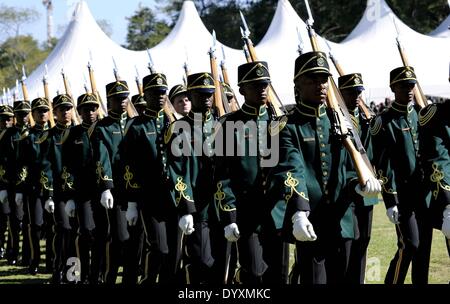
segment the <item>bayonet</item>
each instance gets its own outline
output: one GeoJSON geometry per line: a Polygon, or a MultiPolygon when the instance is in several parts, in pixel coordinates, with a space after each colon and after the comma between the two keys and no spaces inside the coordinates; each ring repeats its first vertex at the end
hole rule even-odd
{"type": "Polygon", "coordinates": [[[221,45],[222,56],[221,65],[223,66],[225,65],[226,57],[223,45],[221,45]]]}
{"type": "Polygon", "coordinates": [[[25,67],[26,66],[22,65],[22,82],[26,80],[27,78],[26,74],[25,67]]]}
{"type": "Polygon", "coordinates": [[[306,22],[309,27],[312,27],[314,23],[314,20],[309,3],[309,1],[308,0],[304,0],[305,4],[307,10],[308,18],[307,22],[306,22]]]}
{"type": "Polygon", "coordinates": [[[148,57],[149,59],[148,68],[151,74],[153,74],[155,72],[154,67],[154,62],[153,62],[151,54],[149,49],[145,50],[147,51],[148,57]]]}
{"type": "Polygon", "coordinates": [[[243,33],[243,37],[247,38],[249,37],[251,33],[248,26],[245,18],[241,10],[240,12],[239,10],[241,19],[242,23],[244,32],[241,28],[241,33],[242,31],[243,33]]]}
{"type": "Polygon", "coordinates": [[[298,27],[297,28],[297,32],[299,44],[298,42],[298,51],[299,55],[303,54],[304,52],[304,44],[302,39],[301,34],[298,27]]]}
{"type": "Polygon", "coordinates": [[[116,63],[114,57],[112,57],[113,65],[113,72],[116,79],[117,82],[120,78],[118,72],[117,64],[116,63]]]}

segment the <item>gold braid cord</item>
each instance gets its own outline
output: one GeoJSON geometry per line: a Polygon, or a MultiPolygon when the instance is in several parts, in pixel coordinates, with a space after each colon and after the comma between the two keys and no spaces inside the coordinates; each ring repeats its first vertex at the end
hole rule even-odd
{"type": "Polygon", "coordinates": [[[109,176],[105,175],[103,175],[104,170],[102,164],[99,162],[95,163],[97,164],[96,172],[98,176],[97,183],[99,184],[101,180],[106,181],[112,181],[112,180],[109,176]]]}
{"type": "Polygon", "coordinates": [[[132,180],[134,176],[132,172],[129,170],[130,168],[128,165],[124,167],[126,171],[124,175],[124,180],[126,181],[126,185],[125,186],[127,190],[129,187],[133,189],[139,189],[140,187],[141,186],[137,183],[131,183],[132,180]]]}
{"type": "Polygon", "coordinates": [[[188,195],[187,196],[185,192],[187,188],[187,184],[183,182],[183,178],[181,177],[177,177],[177,182],[175,186],[175,190],[179,193],[179,197],[176,198],[176,201],[177,205],[179,204],[182,198],[186,199],[188,201],[193,202],[192,198],[188,195]]]}
{"type": "Polygon", "coordinates": [[[68,189],[74,190],[73,186],[73,182],[68,180],[71,176],[71,175],[68,171],[67,173],[67,169],[64,165],[63,170],[61,177],[63,180],[64,181],[62,187],[63,191],[67,191],[65,190],[68,189]]]}
{"type": "Polygon", "coordinates": [[[284,182],[284,185],[289,188],[290,188],[290,193],[286,195],[285,196],[285,200],[287,204],[290,199],[291,199],[294,193],[294,192],[298,194],[301,197],[307,200],[309,200],[306,196],[304,192],[297,192],[299,191],[295,188],[298,186],[299,182],[297,179],[292,176],[291,172],[287,172],[287,177],[284,182]]]}
{"type": "Polygon", "coordinates": [[[433,190],[433,195],[435,199],[437,198],[439,193],[439,189],[441,188],[447,191],[450,191],[450,185],[446,185],[442,183],[443,178],[444,180],[445,175],[443,171],[439,170],[439,168],[438,164],[434,163],[433,162],[432,169],[433,167],[433,172],[430,176],[430,180],[434,183],[436,183],[436,188],[437,189],[433,190]]]}
{"type": "Polygon", "coordinates": [[[379,179],[381,182],[382,187],[384,192],[391,194],[397,194],[397,192],[392,189],[386,189],[385,185],[387,184],[388,180],[389,179],[385,176],[383,176],[383,171],[381,170],[378,171],[379,179]]]}

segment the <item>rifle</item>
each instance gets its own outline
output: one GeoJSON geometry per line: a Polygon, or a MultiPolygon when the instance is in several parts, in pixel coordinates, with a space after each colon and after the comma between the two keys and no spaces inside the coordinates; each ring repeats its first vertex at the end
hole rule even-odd
{"type": "MultiPolygon", "coordinates": [[[[19,94],[19,82],[16,78],[16,83],[15,90],[13,94],[13,105],[14,103],[14,102],[19,100],[20,99],[19,94]]],[[[32,128],[35,124],[35,122],[32,115],[32,111],[30,111],[29,115],[28,113],[29,123],[32,128]]],[[[25,88],[27,96],[27,99],[25,99],[25,95],[24,94],[23,102],[28,102],[30,105],[31,107],[31,103],[29,99],[28,98],[28,93],[26,87],[25,88]]],[[[22,92],[23,90],[24,86],[22,84],[22,92]]],[[[16,122],[16,117],[15,119],[15,124],[16,122]]],[[[8,90],[9,92],[9,87],[8,90]]]]}
{"type": "MultiPolygon", "coordinates": [[[[241,34],[249,53],[249,57],[251,60],[251,62],[258,61],[258,60],[254,46],[249,36],[251,32],[250,31],[244,16],[240,10],[240,15],[243,27],[241,27],[241,34]]],[[[272,83],[270,82],[268,92],[268,100],[275,113],[273,113],[277,116],[283,116],[287,112],[284,106],[273,87],[272,83]]]]}
{"type": "Polygon", "coordinates": [[[208,53],[210,57],[211,72],[214,82],[215,87],[214,96],[214,104],[219,118],[228,113],[231,111],[229,107],[228,100],[224,94],[222,86],[219,80],[219,76],[216,59],[215,55],[216,43],[216,35],[214,30],[213,33],[213,43],[208,53]]]}
{"type": "MultiPolygon", "coordinates": [[[[165,99],[164,106],[163,104],[163,109],[166,115],[169,119],[170,123],[175,122],[173,121],[177,120],[177,117],[175,113],[177,113],[167,95],[166,93],[165,99]]],[[[156,73],[155,68],[154,70],[154,65],[149,49],[147,49],[147,53],[149,58],[148,68],[150,72],[150,74],[152,74],[156,73]]]]}
{"type": "Polygon", "coordinates": [[[139,95],[141,96],[145,95],[143,94],[143,90],[142,83],[140,82],[140,78],[138,70],[136,66],[135,65],[136,77],[135,75],[135,80],[137,87],[139,95]]]}
{"type": "MultiPolygon", "coordinates": [[[[129,117],[132,118],[138,116],[138,113],[131,101],[130,98],[127,103],[127,112],[129,117]]],[[[116,81],[120,81],[121,79],[119,75],[118,70],[114,57],[112,57],[113,63],[113,73],[115,77],[116,81]]]]}
{"type": "MultiPolygon", "coordinates": [[[[96,96],[98,101],[100,105],[98,113],[99,119],[101,119],[106,116],[108,112],[106,107],[101,98],[101,96],[97,89],[96,84],[94,73],[94,70],[89,60],[88,63],[87,67],[88,69],[92,93],[96,96]]],[[[92,56],[90,56],[91,58],[91,62],[92,60],[92,56]]]]}
{"type": "MultiPolygon", "coordinates": [[[[420,108],[424,108],[427,104],[426,100],[427,100],[424,94],[418,81],[417,82],[413,90],[414,96],[417,104],[420,108]]],[[[393,16],[393,21],[396,31],[397,35],[396,40],[397,46],[402,62],[404,66],[409,66],[409,64],[408,59],[400,42],[400,34],[394,18],[393,16]]]]}
{"type": "MultiPolygon", "coordinates": [[[[332,52],[331,47],[328,43],[326,40],[326,42],[327,46],[329,50],[329,56],[339,75],[340,76],[346,75],[345,74],[343,69],[341,66],[338,61],[334,56],[332,52]]],[[[364,113],[367,119],[370,120],[374,116],[368,108],[364,100],[361,95],[357,98],[360,100],[359,107],[364,113]]]]}
{"type": "Polygon", "coordinates": [[[79,115],[77,110],[76,109],[76,103],[72,96],[68,80],[64,72],[63,67],[61,70],[61,74],[63,79],[66,95],[68,95],[72,100],[73,105],[72,112],[72,120],[74,124],[75,125],[79,125],[81,120],[81,118],[79,115]]]}
{"type": "MultiPolygon", "coordinates": [[[[222,58],[223,58],[220,64],[221,69],[223,78],[223,82],[229,85],[230,85],[230,83],[227,70],[225,65],[226,57],[224,49],[222,44],[221,48],[222,52],[222,58]]],[[[230,109],[232,112],[236,111],[240,108],[239,104],[236,99],[234,95],[233,97],[229,104],[231,108],[230,109]]]]}
{"type": "MultiPolygon", "coordinates": [[[[327,94],[327,106],[333,112],[332,123],[332,132],[341,136],[344,146],[349,153],[355,167],[356,172],[358,176],[359,185],[364,186],[370,177],[375,177],[372,167],[357,132],[354,131],[354,128],[349,114],[344,101],[334,81],[333,77],[329,76],[328,79],[329,88],[327,94]],[[345,121],[351,123],[352,131],[346,129],[345,125],[342,123],[345,121]],[[356,147],[348,135],[353,135],[357,148],[356,147]]],[[[306,23],[309,37],[314,51],[319,51],[317,39],[313,26],[314,21],[308,1],[309,0],[304,0],[308,14],[308,19],[306,23]]]]}
{"type": "MultiPolygon", "coordinates": [[[[30,102],[27,88],[25,82],[25,81],[27,78],[24,65],[23,67],[22,65],[22,72],[21,85],[23,94],[24,102],[28,101],[29,102],[30,102]]],[[[51,129],[54,125],[55,125],[54,120],[52,108],[51,104],[50,99],[47,99],[49,108],[49,124],[51,129]]],[[[34,120],[31,114],[30,117],[30,125],[32,126],[36,125],[35,124],[34,120]]]]}

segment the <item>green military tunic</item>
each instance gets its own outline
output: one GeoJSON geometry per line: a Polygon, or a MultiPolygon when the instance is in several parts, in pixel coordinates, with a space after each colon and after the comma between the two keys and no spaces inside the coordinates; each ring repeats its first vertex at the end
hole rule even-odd
{"type": "Polygon", "coordinates": [[[125,192],[129,201],[136,202],[141,208],[145,207],[154,214],[164,215],[174,208],[189,209],[193,202],[192,197],[192,193],[189,182],[184,180],[183,169],[177,165],[183,166],[183,162],[176,162],[172,160],[173,156],[166,144],[169,140],[171,135],[168,130],[170,121],[162,109],[157,112],[147,108],[143,115],[135,118],[131,124],[127,129],[123,144],[123,169],[121,179],[124,185],[125,192]]]}
{"type": "Polygon", "coordinates": [[[450,142],[450,128],[449,124],[450,102],[446,101],[445,103],[439,104],[432,104],[420,111],[420,127],[419,131],[420,141],[420,151],[424,166],[426,183],[430,185],[432,193],[431,208],[433,216],[433,222],[437,228],[441,229],[442,221],[442,211],[450,202],[450,158],[449,154],[450,142]]]}
{"type": "Polygon", "coordinates": [[[415,197],[414,201],[404,201],[411,209],[418,205],[414,202],[420,200],[427,195],[423,185],[423,172],[420,164],[419,151],[418,124],[419,124],[418,113],[412,104],[404,105],[398,103],[394,101],[391,107],[382,112],[377,118],[373,120],[371,127],[371,133],[373,140],[374,163],[377,171],[378,178],[382,180],[382,195],[387,209],[399,204],[399,193],[406,198],[408,194],[414,189],[415,197]]]}

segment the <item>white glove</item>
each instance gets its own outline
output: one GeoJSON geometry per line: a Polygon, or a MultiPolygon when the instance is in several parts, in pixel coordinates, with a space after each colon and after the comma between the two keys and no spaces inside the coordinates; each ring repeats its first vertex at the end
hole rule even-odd
{"type": "Polygon", "coordinates": [[[226,239],[231,242],[235,242],[239,239],[240,235],[237,224],[235,223],[234,223],[227,225],[224,229],[224,234],[226,239]]]}
{"type": "Polygon", "coordinates": [[[346,119],[344,119],[343,122],[344,129],[348,131],[348,132],[352,132],[353,131],[353,127],[354,127],[351,121],[349,121],[346,119]]]}
{"type": "Polygon", "coordinates": [[[7,190],[1,190],[0,193],[0,204],[7,203],[8,201],[8,194],[7,190]]]}
{"type": "Polygon", "coordinates": [[[128,202],[128,206],[127,209],[125,216],[128,222],[129,226],[135,226],[137,222],[138,218],[137,202],[128,202]]]}
{"type": "Polygon", "coordinates": [[[112,209],[113,207],[114,200],[110,190],[109,189],[102,192],[101,197],[101,198],[100,202],[103,207],[107,209],[112,209]]]}
{"type": "Polygon", "coordinates": [[[307,217],[307,212],[303,211],[298,211],[293,215],[292,219],[293,225],[293,234],[295,238],[299,241],[314,241],[318,238],[317,237],[314,231],[313,226],[307,217]]]}
{"type": "Polygon", "coordinates": [[[23,194],[21,193],[16,193],[15,198],[15,202],[17,206],[19,206],[23,205],[23,194]]]}
{"type": "Polygon", "coordinates": [[[399,224],[399,213],[398,208],[397,206],[393,206],[393,207],[388,208],[386,212],[387,216],[392,223],[395,224],[399,224]]]}
{"type": "Polygon", "coordinates": [[[441,230],[447,239],[450,239],[450,205],[447,205],[443,212],[443,222],[441,230]]]}
{"type": "Polygon", "coordinates": [[[179,224],[178,222],[179,227],[183,232],[184,234],[188,235],[192,234],[195,230],[193,226],[194,226],[193,216],[190,214],[186,214],[179,219],[179,224]]]}
{"type": "Polygon", "coordinates": [[[373,197],[377,195],[381,192],[381,184],[379,180],[374,177],[370,177],[367,181],[365,185],[361,188],[360,184],[356,184],[355,190],[358,194],[364,197],[373,197]]]}
{"type": "Polygon", "coordinates": [[[52,213],[54,212],[55,207],[54,200],[53,202],[52,198],[50,198],[46,200],[44,207],[47,212],[52,213]]]}
{"type": "Polygon", "coordinates": [[[66,213],[68,217],[75,217],[75,212],[76,208],[74,200],[71,199],[67,201],[65,207],[65,213],[66,213]]]}

